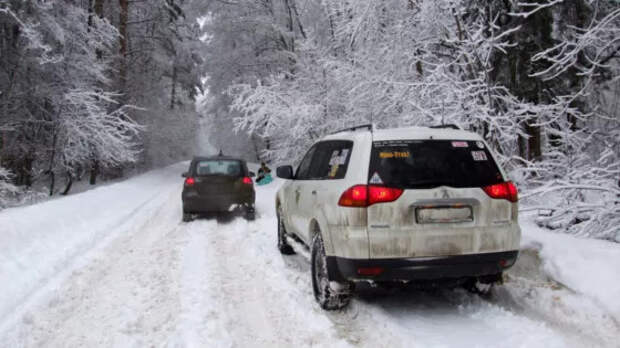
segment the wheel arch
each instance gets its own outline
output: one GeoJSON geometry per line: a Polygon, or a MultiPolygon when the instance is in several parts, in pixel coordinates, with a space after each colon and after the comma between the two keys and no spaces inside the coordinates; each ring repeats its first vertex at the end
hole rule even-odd
{"type": "Polygon", "coordinates": [[[325,250],[326,255],[333,255],[334,253],[333,245],[331,239],[330,230],[329,232],[327,221],[323,215],[324,214],[318,214],[320,215],[315,217],[310,220],[309,229],[309,244],[311,244],[317,234],[321,236],[325,250]]]}

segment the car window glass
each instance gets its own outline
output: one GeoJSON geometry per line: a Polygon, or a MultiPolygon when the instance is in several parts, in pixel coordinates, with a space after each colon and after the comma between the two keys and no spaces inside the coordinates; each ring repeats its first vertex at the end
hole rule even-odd
{"type": "Polygon", "coordinates": [[[353,143],[349,141],[333,141],[330,151],[331,152],[330,159],[328,163],[327,174],[327,179],[343,179],[346,174],[352,149],[353,143]]]}
{"type": "Polygon", "coordinates": [[[236,177],[241,175],[242,171],[241,165],[239,161],[231,160],[205,160],[197,162],[196,167],[196,175],[200,176],[213,175],[219,175],[232,176],[236,177]]]}
{"type": "Polygon", "coordinates": [[[482,141],[438,140],[392,140],[390,141],[377,141],[373,143],[368,181],[371,184],[377,184],[391,187],[408,189],[419,188],[432,188],[444,185],[457,188],[474,187],[482,187],[495,184],[503,181],[502,176],[490,153],[482,141]]]}
{"type": "Polygon", "coordinates": [[[328,171],[329,162],[331,153],[331,142],[322,142],[317,144],[316,152],[314,152],[309,173],[309,179],[322,179],[327,177],[328,171]]]}
{"type": "Polygon", "coordinates": [[[316,145],[315,145],[307,152],[299,166],[298,166],[295,178],[299,180],[306,180],[308,179],[309,171],[314,152],[316,149],[316,145]]]}
{"type": "Polygon", "coordinates": [[[345,177],[353,143],[350,141],[327,141],[318,144],[317,150],[314,154],[310,172],[310,178],[318,180],[335,179],[341,179],[345,177]]]}

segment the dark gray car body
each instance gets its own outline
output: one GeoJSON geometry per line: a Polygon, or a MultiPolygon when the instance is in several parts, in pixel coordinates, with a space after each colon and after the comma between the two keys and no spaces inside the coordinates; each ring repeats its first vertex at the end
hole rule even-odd
{"type": "Polygon", "coordinates": [[[183,209],[183,214],[196,214],[219,213],[232,211],[234,207],[240,209],[247,214],[254,214],[255,194],[254,188],[250,177],[254,175],[248,169],[245,161],[237,158],[221,156],[214,157],[195,157],[191,162],[188,171],[182,175],[187,178],[186,179],[182,193],[183,209]],[[235,161],[239,162],[241,171],[232,175],[216,174],[207,174],[200,175],[197,170],[197,164],[205,161],[220,161],[224,162],[231,161],[235,161]],[[190,177],[194,183],[187,184],[190,177]]]}

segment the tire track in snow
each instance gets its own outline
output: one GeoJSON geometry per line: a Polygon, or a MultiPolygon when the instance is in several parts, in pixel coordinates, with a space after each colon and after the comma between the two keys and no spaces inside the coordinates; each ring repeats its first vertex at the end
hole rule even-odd
{"type": "Polygon", "coordinates": [[[332,324],[309,296],[306,288],[300,288],[295,284],[291,284],[282,259],[273,245],[266,246],[264,242],[265,232],[261,227],[266,222],[270,224],[270,220],[260,219],[253,223],[237,219],[225,224],[218,223],[216,228],[210,230],[211,222],[198,221],[193,223],[205,228],[205,234],[208,240],[207,266],[208,290],[209,297],[207,322],[211,321],[209,332],[216,335],[211,343],[216,347],[266,347],[321,346],[341,347],[349,346],[346,342],[340,339],[332,324]],[[228,334],[222,336],[222,331],[228,334]]]}
{"type": "Polygon", "coordinates": [[[177,329],[175,345],[183,347],[220,346],[226,346],[225,342],[229,341],[224,330],[220,326],[215,313],[210,311],[208,303],[213,300],[214,295],[209,292],[207,273],[208,263],[208,239],[206,235],[217,227],[215,221],[196,221],[189,224],[184,224],[183,229],[184,239],[182,248],[180,292],[181,312],[177,329]]]}

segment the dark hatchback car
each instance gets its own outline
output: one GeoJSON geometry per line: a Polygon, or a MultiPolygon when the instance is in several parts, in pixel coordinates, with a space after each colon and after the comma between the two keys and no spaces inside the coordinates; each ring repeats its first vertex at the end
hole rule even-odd
{"type": "Polygon", "coordinates": [[[241,212],[246,220],[253,220],[255,216],[255,193],[252,178],[255,174],[248,170],[246,162],[240,159],[230,157],[219,156],[215,157],[196,157],[192,160],[188,171],[181,176],[186,177],[182,194],[183,208],[183,221],[191,221],[194,215],[201,214],[214,214],[241,212]]]}

